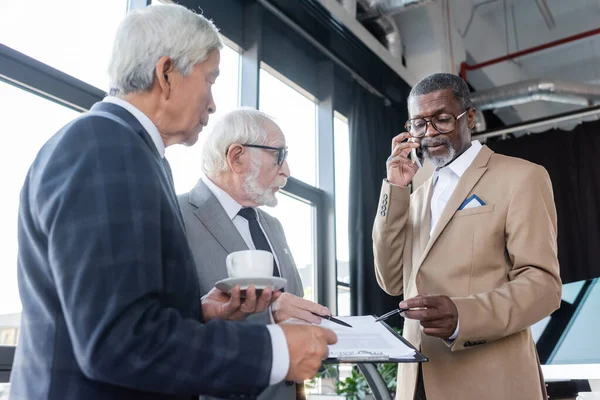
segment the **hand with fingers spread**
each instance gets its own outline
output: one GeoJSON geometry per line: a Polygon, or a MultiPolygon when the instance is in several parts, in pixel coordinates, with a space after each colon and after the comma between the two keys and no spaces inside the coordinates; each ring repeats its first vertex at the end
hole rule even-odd
{"type": "Polygon", "coordinates": [[[292,318],[315,324],[321,324],[321,318],[311,313],[312,312],[322,315],[332,315],[328,308],[321,305],[286,292],[281,294],[273,303],[271,307],[273,318],[277,324],[292,318]]]}
{"type": "Polygon", "coordinates": [[[394,185],[406,187],[410,184],[419,167],[407,157],[412,150],[417,148],[421,145],[417,142],[405,141],[411,137],[406,131],[394,137],[392,141],[392,152],[386,163],[387,173],[387,180],[394,185]]]}
{"type": "Polygon", "coordinates": [[[402,301],[398,306],[402,309],[411,309],[403,312],[403,316],[410,319],[419,320],[423,328],[423,332],[427,335],[446,339],[450,338],[456,330],[458,322],[458,311],[455,304],[448,296],[438,295],[420,295],[413,298],[402,301]]]}
{"type": "Polygon", "coordinates": [[[258,298],[254,285],[250,285],[246,291],[246,298],[242,302],[240,286],[236,285],[232,290],[230,295],[214,287],[202,300],[202,306],[205,322],[214,319],[243,320],[251,314],[263,312],[266,309],[281,295],[281,291],[274,292],[269,288],[265,288],[258,298]]]}
{"type": "Polygon", "coordinates": [[[328,358],[328,345],[337,343],[337,335],[331,330],[320,327],[301,324],[287,323],[279,325],[283,330],[287,341],[290,359],[290,363],[286,380],[298,382],[313,378],[317,373],[324,359],[328,358]]]}

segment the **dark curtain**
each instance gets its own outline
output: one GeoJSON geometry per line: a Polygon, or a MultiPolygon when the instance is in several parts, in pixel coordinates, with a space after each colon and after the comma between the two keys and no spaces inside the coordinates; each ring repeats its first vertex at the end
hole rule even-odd
{"type": "MultiPolygon", "coordinates": [[[[352,102],[349,115],[350,155],[350,193],[349,197],[350,283],[352,296],[351,309],[352,315],[380,315],[397,307],[400,298],[387,295],[378,285],[375,278],[372,242],[372,228],[377,210],[381,184],[386,175],[385,164],[391,150],[391,141],[394,136],[403,131],[403,126],[407,118],[406,104],[395,107],[385,105],[383,100],[355,84],[352,94],[352,102]]],[[[387,321],[392,325],[398,325],[399,319],[387,321]]]]}
{"type": "Polygon", "coordinates": [[[543,166],[548,172],[552,182],[558,219],[558,239],[559,259],[563,283],[582,280],[600,276],[600,167],[598,163],[600,159],[600,121],[582,123],[572,131],[552,130],[542,133],[488,143],[488,146],[498,153],[522,158],[543,166]]]}

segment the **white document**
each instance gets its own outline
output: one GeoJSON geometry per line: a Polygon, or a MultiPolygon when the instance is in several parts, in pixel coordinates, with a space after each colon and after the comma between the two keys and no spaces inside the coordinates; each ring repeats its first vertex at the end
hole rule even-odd
{"type": "Polygon", "coordinates": [[[352,325],[352,329],[325,319],[322,320],[321,326],[332,330],[338,335],[338,342],[333,345],[329,345],[329,357],[343,359],[363,359],[376,358],[413,359],[416,351],[407,345],[391,332],[382,324],[375,321],[375,317],[371,316],[337,317],[336,318],[352,325]]]}

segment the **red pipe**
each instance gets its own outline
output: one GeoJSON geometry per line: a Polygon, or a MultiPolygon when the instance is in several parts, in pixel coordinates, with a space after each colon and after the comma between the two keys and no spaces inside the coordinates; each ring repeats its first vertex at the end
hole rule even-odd
{"type": "Polygon", "coordinates": [[[476,64],[470,65],[465,62],[461,63],[460,75],[466,82],[466,74],[468,70],[473,70],[478,69],[512,59],[560,45],[598,34],[600,34],[600,28],[591,30],[567,37],[551,42],[512,53],[507,54],[503,56],[480,63],[476,64]]]}

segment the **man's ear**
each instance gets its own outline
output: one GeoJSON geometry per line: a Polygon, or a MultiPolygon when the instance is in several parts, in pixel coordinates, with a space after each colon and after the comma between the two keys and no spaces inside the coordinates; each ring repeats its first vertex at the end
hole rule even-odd
{"type": "Polygon", "coordinates": [[[467,115],[468,125],[469,129],[473,130],[475,128],[476,124],[476,110],[473,106],[468,112],[467,115]]]}
{"type": "Polygon", "coordinates": [[[227,162],[231,170],[236,173],[241,173],[244,169],[244,161],[242,157],[246,152],[244,151],[244,147],[239,144],[231,144],[227,151],[226,156],[227,162]]]}
{"type": "Polygon", "coordinates": [[[175,71],[174,63],[172,59],[166,56],[162,56],[158,61],[155,68],[156,82],[161,92],[163,97],[167,99],[171,96],[171,90],[172,76],[175,71]]]}

